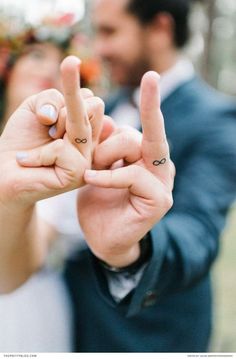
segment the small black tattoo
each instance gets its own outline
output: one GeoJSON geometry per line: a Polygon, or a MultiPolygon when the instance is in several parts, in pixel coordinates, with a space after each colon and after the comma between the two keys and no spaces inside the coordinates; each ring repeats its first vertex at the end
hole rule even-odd
{"type": "Polygon", "coordinates": [[[86,138],[82,139],[76,138],[75,141],[77,144],[82,144],[80,143],[85,144],[87,143],[87,139],[86,138]]]}
{"type": "Polygon", "coordinates": [[[154,166],[157,166],[162,165],[166,163],[166,158],[161,159],[159,162],[159,160],[155,160],[153,163],[154,166]]]}

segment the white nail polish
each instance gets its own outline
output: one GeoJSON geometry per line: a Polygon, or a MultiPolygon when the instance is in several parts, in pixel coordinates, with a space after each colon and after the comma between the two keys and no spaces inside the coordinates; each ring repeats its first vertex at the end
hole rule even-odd
{"type": "Polygon", "coordinates": [[[56,133],[57,129],[55,125],[54,125],[50,127],[49,132],[48,132],[51,137],[54,137],[56,133]]]}
{"type": "Polygon", "coordinates": [[[28,158],[28,154],[25,152],[17,152],[16,155],[16,159],[19,161],[23,161],[27,159],[28,158]]]}
{"type": "Polygon", "coordinates": [[[92,178],[96,176],[97,175],[97,171],[93,170],[86,170],[86,177],[92,178]]]}
{"type": "Polygon", "coordinates": [[[45,105],[40,108],[39,113],[40,114],[47,117],[52,119],[55,120],[57,119],[57,113],[53,105],[47,104],[49,105],[45,105]]]}

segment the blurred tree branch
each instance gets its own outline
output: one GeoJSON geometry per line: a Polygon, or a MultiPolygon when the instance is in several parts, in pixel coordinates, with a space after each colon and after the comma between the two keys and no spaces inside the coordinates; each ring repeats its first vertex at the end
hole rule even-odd
{"type": "Polygon", "coordinates": [[[206,3],[206,13],[208,20],[208,30],[205,37],[205,48],[203,56],[202,67],[202,74],[204,78],[207,82],[210,82],[210,75],[209,77],[210,72],[209,70],[211,59],[211,53],[213,37],[212,28],[213,22],[215,17],[215,13],[216,5],[215,7],[216,1],[217,0],[207,0],[206,3]]]}

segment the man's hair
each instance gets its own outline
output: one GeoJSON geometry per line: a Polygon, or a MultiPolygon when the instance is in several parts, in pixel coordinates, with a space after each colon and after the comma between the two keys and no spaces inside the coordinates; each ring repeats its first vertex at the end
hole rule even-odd
{"type": "Polygon", "coordinates": [[[188,19],[191,7],[195,0],[130,0],[127,6],[127,10],[138,18],[141,23],[147,24],[153,20],[157,14],[162,12],[169,14],[173,18],[175,27],[174,30],[174,35],[175,45],[180,48],[185,45],[189,37],[189,32],[188,19]]]}

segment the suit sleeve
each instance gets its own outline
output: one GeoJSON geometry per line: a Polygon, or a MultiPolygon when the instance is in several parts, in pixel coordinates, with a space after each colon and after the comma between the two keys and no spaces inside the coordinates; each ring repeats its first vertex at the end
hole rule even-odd
{"type": "Polygon", "coordinates": [[[219,237],[225,223],[227,212],[235,198],[236,190],[236,117],[234,113],[217,114],[219,119],[215,118],[213,122],[208,122],[207,126],[198,129],[198,134],[183,147],[182,159],[178,162],[174,193],[174,206],[164,219],[151,230],[152,252],[152,257],[141,280],[132,297],[128,312],[129,317],[140,311],[146,293],[155,292],[158,297],[186,289],[192,286],[207,275],[219,251],[219,237]]]}

